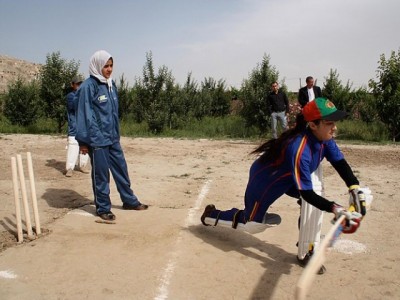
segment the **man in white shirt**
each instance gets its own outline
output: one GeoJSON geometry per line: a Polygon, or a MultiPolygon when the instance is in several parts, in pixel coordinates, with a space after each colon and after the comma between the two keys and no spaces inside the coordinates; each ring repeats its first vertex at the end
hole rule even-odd
{"type": "Polygon", "coordinates": [[[298,95],[298,101],[300,104],[302,108],[309,102],[314,100],[316,98],[322,97],[322,93],[320,87],[314,85],[314,79],[311,75],[306,78],[306,86],[300,89],[298,95]]]}

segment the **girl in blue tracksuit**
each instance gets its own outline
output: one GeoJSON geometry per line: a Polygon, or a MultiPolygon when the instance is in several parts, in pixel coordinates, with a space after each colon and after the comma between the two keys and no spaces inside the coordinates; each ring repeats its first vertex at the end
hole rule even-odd
{"type": "Polygon", "coordinates": [[[123,209],[134,210],[146,210],[148,206],[140,203],[138,199],[132,191],[127,166],[120,143],[117,90],[115,84],[112,80],[111,76],[113,68],[113,59],[109,53],[103,50],[94,53],[90,60],[89,71],[90,77],[83,82],[75,97],[76,115],[76,139],[79,143],[82,154],[89,153],[92,166],[92,184],[94,195],[97,214],[103,219],[111,221],[115,219],[115,215],[111,212],[110,187],[109,189],[110,175],[111,171],[123,204],[123,209]]]}
{"type": "Polygon", "coordinates": [[[336,128],[335,122],[345,117],[346,113],[336,109],[332,102],[324,98],[318,98],[305,106],[302,113],[297,118],[296,127],[283,133],[278,139],[272,139],[263,144],[253,151],[254,154],[260,154],[259,158],[251,165],[248,184],[246,189],[244,202],[245,206],[243,210],[235,208],[225,211],[217,210],[214,205],[207,205],[201,218],[203,225],[217,225],[220,220],[232,222],[232,227],[236,228],[239,223],[245,224],[250,221],[261,223],[270,205],[285,193],[296,198],[301,198],[321,210],[334,213],[336,217],[344,213],[348,221],[344,233],[352,233],[358,228],[361,218],[362,209],[356,196],[353,201],[357,211],[352,213],[346,211],[343,207],[316,194],[313,190],[311,175],[318,167],[323,158],[327,159],[334,167],[349,188],[351,195],[356,195],[359,187],[359,183],[333,138],[336,128]]]}

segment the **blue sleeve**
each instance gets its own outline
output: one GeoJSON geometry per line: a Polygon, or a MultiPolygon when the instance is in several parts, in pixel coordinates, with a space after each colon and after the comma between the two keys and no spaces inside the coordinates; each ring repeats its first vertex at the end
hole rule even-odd
{"type": "Polygon", "coordinates": [[[345,158],[343,154],[339,148],[333,138],[325,143],[324,144],[324,157],[331,163],[337,162],[345,158]]]}
{"type": "Polygon", "coordinates": [[[91,139],[90,130],[92,125],[93,119],[92,100],[94,96],[95,90],[94,86],[85,81],[81,86],[77,92],[75,100],[76,122],[76,139],[80,144],[84,144],[91,145],[91,139]]]}
{"type": "Polygon", "coordinates": [[[71,92],[67,94],[67,108],[68,114],[74,114],[75,110],[74,100],[75,94],[76,93],[71,92]]]}
{"type": "Polygon", "coordinates": [[[290,166],[293,179],[298,190],[312,190],[313,188],[310,169],[312,158],[310,149],[307,144],[307,139],[304,137],[295,141],[288,149],[287,154],[288,155],[287,159],[291,162],[291,166],[290,166]]]}
{"type": "Polygon", "coordinates": [[[75,106],[74,102],[75,94],[74,92],[71,92],[67,94],[67,108],[68,128],[68,136],[75,136],[76,132],[76,123],[75,110],[75,106]]]}

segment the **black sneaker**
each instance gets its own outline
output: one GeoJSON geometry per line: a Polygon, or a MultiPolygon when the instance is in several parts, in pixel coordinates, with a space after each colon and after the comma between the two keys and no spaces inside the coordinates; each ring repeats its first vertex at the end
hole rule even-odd
{"type": "MultiPolygon", "coordinates": [[[[307,253],[304,259],[300,259],[296,256],[298,261],[301,266],[305,268],[306,267],[308,263],[311,258],[312,254],[307,253]]],[[[317,274],[321,275],[325,273],[327,271],[325,266],[323,265],[322,264],[320,268],[317,273],[317,274]]]]}
{"type": "Polygon", "coordinates": [[[203,213],[201,217],[201,221],[203,225],[207,226],[211,226],[210,225],[205,223],[205,218],[210,216],[211,212],[217,209],[216,208],[213,204],[212,204],[210,204],[206,206],[203,213]]]}
{"type": "Polygon", "coordinates": [[[148,209],[148,205],[142,204],[134,205],[136,206],[124,203],[122,208],[125,210],[146,210],[148,209]]]}

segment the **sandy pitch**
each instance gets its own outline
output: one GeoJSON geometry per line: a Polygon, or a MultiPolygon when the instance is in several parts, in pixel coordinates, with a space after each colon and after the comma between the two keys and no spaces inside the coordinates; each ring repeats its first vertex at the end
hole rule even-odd
{"type": "MultiPolygon", "coordinates": [[[[294,288],[302,269],[296,262],[297,220],[299,209],[294,199],[285,196],[272,205],[270,211],[282,215],[282,224],[257,235],[221,228],[203,227],[200,223],[199,218],[205,205],[211,203],[222,209],[241,207],[249,169],[254,158],[247,154],[255,147],[254,143],[231,141],[123,138],[122,144],[128,164],[133,189],[143,203],[151,205],[148,211],[124,211],[114,184],[111,190],[113,210],[117,217],[116,224],[111,225],[95,223],[90,176],[76,172],[72,178],[64,177],[66,137],[58,137],[35,135],[0,135],[0,218],[0,299],[293,299],[294,288]],[[32,153],[43,236],[34,241],[15,245],[15,213],[10,164],[10,156],[20,153],[25,159],[27,150],[32,153]]],[[[373,192],[374,200],[357,234],[343,236],[328,257],[326,275],[318,276],[308,299],[400,299],[400,234],[400,199],[398,195],[400,172],[400,148],[392,146],[360,146],[340,145],[348,161],[363,184],[368,185],[373,192]]],[[[345,185],[330,165],[324,162],[326,197],[345,205],[348,198],[345,185]]],[[[329,229],[331,216],[325,213],[323,233],[329,229]]]]}

